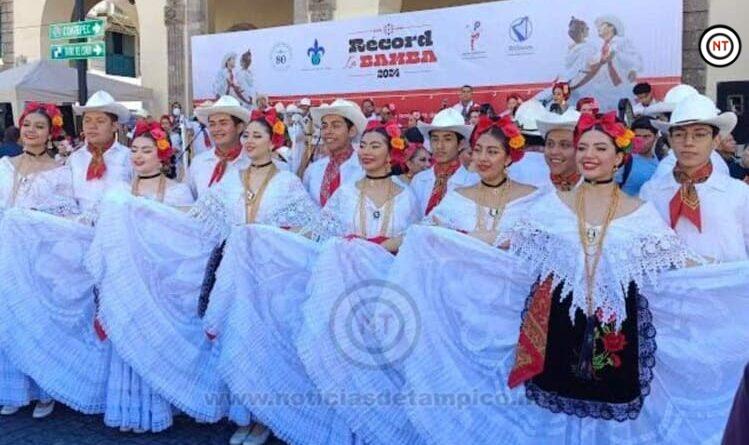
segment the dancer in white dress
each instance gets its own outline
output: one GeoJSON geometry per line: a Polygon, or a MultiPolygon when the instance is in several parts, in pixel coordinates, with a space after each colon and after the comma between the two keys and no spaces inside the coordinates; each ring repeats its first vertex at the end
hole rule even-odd
{"type": "MultiPolygon", "coordinates": [[[[30,103],[25,108],[19,120],[20,134],[24,152],[15,158],[5,157],[0,160],[0,219],[5,209],[14,207],[29,209],[33,208],[60,215],[71,214],[77,212],[77,207],[72,199],[72,185],[70,181],[70,170],[57,162],[47,153],[47,148],[52,138],[56,137],[61,133],[63,123],[61,111],[53,104],[30,103]]],[[[53,413],[54,401],[30,378],[13,365],[0,347],[0,415],[11,415],[16,413],[19,409],[35,400],[37,401],[33,414],[33,418],[41,418],[53,413]]],[[[0,324],[5,325],[9,320],[0,317],[0,324]]],[[[3,254],[10,254],[3,250],[3,254]]]]}
{"type": "MultiPolygon", "coordinates": [[[[300,262],[304,265],[306,247],[315,243],[293,232],[311,224],[319,214],[318,207],[307,193],[298,177],[274,164],[271,157],[272,151],[284,143],[285,127],[273,112],[265,114],[256,110],[243,135],[243,147],[252,163],[248,168],[228,176],[199,200],[193,213],[223,238],[230,234],[215,279],[204,321],[207,335],[216,341],[214,351],[218,356],[218,373],[224,378],[232,394],[230,418],[241,426],[230,441],[236,444],[262,444],[270,436],[269,426],[281,437],[294,443],[304,439],[288,435],[282,426],[276,425],[274,412],[283,408],[256,399],[252,396],[266,394],[263,386],[284,374],[274,365],[285,357],[264,356],[260,351],[268,351],[274,345],[260,341],[261,335],[270,342],[274,338],[263,328],[268,326],[268,320],[261,321],[262,314],[241,310],[266,299],[269,286],[293,286],[297,277],[283,274],[300,262]],[[253,318],[253,324],[244,322],[248,316],[253,318]]],[[[303,417],[282,417],[283,422],[304,421],[303,417]]],[[[283,298],[274,299],[274,304],[284,305],[283,298]]],[[[319,443],[327,442],[321,438],[319,443]]]]}
{"type": "Polygon", "coordinates": [[[83,127],[86,145],[71,155],[67,162],[71,172],[72,193],[83,213],[70,219],[33,210],[15,209],[8,210],[3,218],[0,244],[10,255],[0,255],[0,269],[5,278],[0,283],[0,292],[8,306],[2,316],[8,316],[4,328],[4,351],[19,369],[30,376],[52,397],[83,413],[102,413],[106,404],[106,386],[109,363],[109,345],[96,339],[94,324],[95,300],[93,278],[85,271],[84,258],[94,234],[92,223],[95,219],[99,200],[107,190],[120,186],[131,176],[127,148],[116,143],[114,139],[118,122],[129,119],[129,111],[105,92],[99,91],[83,106],[74,106],[75,112],[83,114],[83,127]]]}
{"type": "MultiPolygon", "coordinates": [[[[165,206],[189,206],[193,201],[192,194],[188,186],[169,179],[163,173],[174,151],[165,132],[156,123],[150,124],[143,123],[136,126],[131,147],[131,160],[136,176],[129,190],[124,188],[108,192],[98,207],[96,234],[89,250],[86,265],[97,286],[95,291],[98,298],[97,331],[101,340],[108,339],[112,347],[106,394],[105,424],[123,431],[146,432],[158,432],[172,426],[172,406],[143,376],[151,369],[136,366],[153,359],[152,352],[136,341],[145,339],[149,326],[138,323],[156,316],[152,308],[143,303],[144,294],[125,286],[123,291],[123,282],[130,286],[137,276],[129,266],[133,260],[148,261],[143,255],[148,249],[138,249],[133,240],[139,240],[138,236],[163,236],[163,232],[153,235],[147,231],[159,225],[154,216],[187,217],[179,211],[158,213],[165,206]],[[135,248],[135,259],[127,256],[135,248]],[[148,209],[156,207],[157,211],[149,214],[148,209]],[[141,295],[136,300],[132,295],[141,295]]],[[[168,286],[165,278],[160,285],[168,286]]],[[[170,277],[179,275],[171,271],[170,277]]],[[[172,284],[180,282],[174,278],[172,284]]],[[[171,341],[165,337],[160,341],[171,341]]]]}
{"type": "MultiPolygon", "coordinates": [[[[324,394],[334,394],[341,398],[336,408],[356,434],[369,444],[418,444],[424,441],[409,421],[399,401],[403,382],[401,362],[409,347],[408,335],[400,338],[402,315],[411,313],[408,296],[400,292],[400,282],[390,280],[387,275],[394,267],[409,268],[400,262],[399,256],[394,259],[369,243],[333,239],[325,245],[312,272],[309,288],[309,300],[304,304],[305,323],[298,341],[298,349],[308,371],[324,394]]],[[[522,208],[519,202],[528,200],[525,196],[533,192],[532,187],[506,181],[505,167],[522,156],[523,138],[508,117],[498,122],[483,119],[473,132],[473,161],[485,184],[450,191],[432,211],[426,221],[470,233],[477,238],[493,242],[499,236],[495,230],[505,208],[522,208]]],[[[339,226],[357,221],[357,189],[352,189],[346,194],[334,197],[332,203],[339,199],[345,206],[325,208],[324,213],[336,211],[339,226]]],[[[366,213],[386,215],[388,211],[368,206],[366,213]]],[[[406,230],[413,219],[400,219],[400,231],[406,230]]],[[[408,232],[403,249],[411,243],[410,233],[420,230],[415,226],[408,232]]],[[[370,133],[366,133],[363,143],[367,142],[370,133]]],[[[375,236],[378,232],[370,232],[367,237],[375,236]]]]}
{"type": "Polygon", "coordinates": [[[632,138],[612,114],[597,118],[583,114],[576,130],[577,160],[586,182],[570,192],[546,194],[521,217],[509,234],[510,250],[518,256],[486,251],[459,251],[460,262],[449,262],[461,244],[429,236],[418,251],[408,249],[409,237],[399,259],[413,266],[407,274],[394,267],[392,280],[400,280],[417,305],[423,329],[411,355],[404,361],[406,390],[423,403],[407,405],[409,417],[430,443],[453,444],[458,437],[475,444],[598,443],[718,443],[749,346],[749,332],[745,327],[722,322],[728,312],[749,310],[749,263],[710,265],[673,271],[666,270],[701,262],[700,258],[687,249],[657,215],[653,206],[623,195],[613,181],[614,170],[622,163],[632,138]],[[460,264],[461,284],[451,283],[443,266],[455,268],[460,264]],[[434,396],[447,394],[453,399],[439,399],[434,396]]]}

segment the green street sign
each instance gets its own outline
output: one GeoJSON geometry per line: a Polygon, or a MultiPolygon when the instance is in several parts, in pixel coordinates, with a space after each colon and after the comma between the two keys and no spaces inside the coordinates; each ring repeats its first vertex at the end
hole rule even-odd
{"type": "Polygon", "coordinates": [[[67,23],[58,23],[49,25],[49,40],[62,40],[83,38],[96,37],[102,36],[104,33],[104,21],[99,19],[67,23]]]}
{"type": "Polygon", "coordinates": [[[50,46],[51,60],[63,60],[86,59],[101,58],[105,57],[106,51],[105,41],[97,41],[96,42],[69,44],[54,44],[50,46]]]}

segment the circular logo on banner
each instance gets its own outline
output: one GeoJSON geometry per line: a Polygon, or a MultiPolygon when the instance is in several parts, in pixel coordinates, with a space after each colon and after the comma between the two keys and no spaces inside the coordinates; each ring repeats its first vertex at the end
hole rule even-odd
{"type": "Polygon", "coordinates": [[[287,70],[290,66],[291,61],[292,57],[292,50],[290,46],[284,42],[280,42],[275,44],[272,49],[270,54],[271,64],[274,69],[278,71],[283,71],[287,70]]]}
{"type": "Polygon", "coordinates": [[[699,47],[701,56],[705,62],[714,67],[725,67],[730,65],[738,59],[741,51],[741,41],[737,33],[730,27],[723,25],[716,25],[705,30],[700,39],[699,47]]]}
{"type": "Polygon", "coordinates": [[[528,40],[532,36],[533,30],[533,26],[531,21],[528,16],[524,16],[517,19],[513,21],[510,25],[509,33],[512,40],[519,43],[528,40]]]}

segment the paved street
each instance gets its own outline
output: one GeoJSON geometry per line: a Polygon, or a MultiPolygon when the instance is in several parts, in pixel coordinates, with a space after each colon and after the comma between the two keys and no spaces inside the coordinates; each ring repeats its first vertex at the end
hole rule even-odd
{"type": "MultiPolygon", "coordinates": [[[[203,445],[226,445],[235,427],[227,422],[211,425],[199,425],[184,416],[176,417],[174,426],[167,431],[157,434],[144,434],[120,433],[118,430],[106,427],[103,423],[101,415],[93,416],[85,416],[58,405],[53,414],[48,418],[41,420],[32,419],[29,407],[10,417],[0,417],[0,445],[99,445],[116,444],[139,445],[170,445],[174,444],[203,445]]],[[[283,445],[283,442],[274,439],[266,443],[272,445],[283,445]]]]}

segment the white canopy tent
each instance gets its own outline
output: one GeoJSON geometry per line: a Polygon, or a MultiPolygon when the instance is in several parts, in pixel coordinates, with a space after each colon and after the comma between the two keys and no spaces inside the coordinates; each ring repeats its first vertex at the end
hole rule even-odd
{"type": "MultiPolygon", "coordinates": [[[[0,72],[0,103],[5,102],[12,104],[13,114],[17,119],[26,101],[51,102],[59,105],[65,103],[78,103],[77,69],[72,68],[65,62],[39,60],[15,68],[0,72]]],[[[106,90],[118,101],[134,101],[147,102],[151,100],[152,94],[151,90],[143,87],[89,72],[87,76],[88,88],[90,94],[98,90],[106,90]]]]}

